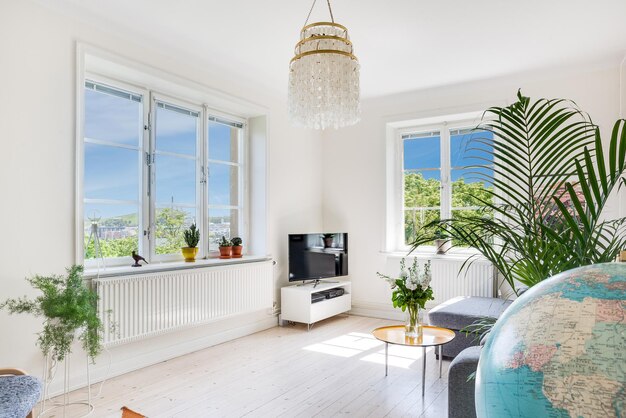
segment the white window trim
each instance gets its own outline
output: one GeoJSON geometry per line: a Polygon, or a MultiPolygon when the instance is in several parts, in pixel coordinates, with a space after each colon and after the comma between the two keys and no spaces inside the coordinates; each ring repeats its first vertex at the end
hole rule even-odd
{"type": "MultiPolygon", "coordinates": [[[[403,135],[419,132],[439,131],[441,136],[440,159],[441,181],[444,192],[441,197],[442,216],[449,217],[451,208],[450,155],[450,130],[470,127],[479,125],[483,112],[476,111],[463,113],[388,123],[386,129],[386,228],[384,252],[389,254],[406,253],[411,249],[404,242],[404,209],[403,160],[403,135]]],[[[469,255],[478,254],[475,248],[454,248],[446,254],[455,255],[469,255]]],[[[422,255],[435,253],[435,246],[421,246],[414,251],[422,255]]]]}
{"type": "MultiPolygon", "coordinates": [[[[239,205],[240,226],[243,230],[240,234],[245,243],[249,241],[249,202],[248,193],[250,192],[248,163],[249,159],[248,118],[267,115],[268,109],[260,106],[152,68],[81,43],[77,43],[76,112],[75,226],[75,259],[77,264],[84,264],[87,269],[102,268],[100,260],[84,260],[84,211],[83,207],[84,143],[84,87],[86,79],[97,81],[141,94],[143,103],[150,99],[149,106],[144,105],[144,123],[147,123],[152,99],[149,92],[153,92],[162,97],[172,96],[165,93],[158,93],[160,85],[167,86],[175,86],[174,95],[184,102],[187,108],[189,103],[198,103],[198,98],[203,99],[201,105],[205,115],[211,115],[243,124],[240,148],[239,205]],[[159,84],[152,89],[134,82],[144,77],[159,84]],[[120,81],[120,72],[125,68],[132,68],[133,75],[126,81],[120,81]],[[215,104],[223,105],[226,111],[215,110],[215,104]],[[242,110],[239,114],[230,111],[237,108],[242,110]],[[181,90],[180,94],[176,93],[177,87],[181,90]]],[[[144,129],[143,148],[140,153],[142,171],[141,186],[141,207],[140,216],[147,220],[152,205],[146,204],[148,185],[147,166],[144,162],[145,151],[150,140],[150,132],[144,129]]],[[[128,261],[128,257],[106,258],[105,267],[124,266],[128,261]]],[[[208,118],[201,116],[202,134],[202,147],[206,141],[208,118]]],[[[202,244],[201,251],[208,250],[208,234],[201,234],[202,244]]],[[[140,238],[139,249],[145,252],[149,248],[146,244],[148,237],[140,238]]],[[[214,253],[203,252],[204,258],[211,257],[214,253]]],[[[182,260],[182,255],[171,260],[177,262],[182,260]]],[[[204,187],[199,187],[203,194],[202,198],[204,203],[204,187]]],[[[208,196],[204,207],[208,209],[208,196]]],[[[140,227],[146,223],[140,220],[140,227]]],[[[163,269],[171,268],[164,264],[163,269]]],[[[198,154],[199,158],[207,154],[198,154]]],[[[202,214],[199,219],[207,217],[202,214]]]]}

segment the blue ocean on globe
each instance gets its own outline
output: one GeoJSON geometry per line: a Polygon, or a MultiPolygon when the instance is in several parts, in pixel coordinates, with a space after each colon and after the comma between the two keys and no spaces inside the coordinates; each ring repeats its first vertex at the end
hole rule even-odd
{"type": "Polygon", "coordinates": [[[534,417],[560,418],[565,417],[625,417],[626,405],[626,263],[607,263],[582,267],[556,275],[531,288],[513,303],[497,321],[482,351],[476,375],[476,411],[479,418],[534,417]]]}

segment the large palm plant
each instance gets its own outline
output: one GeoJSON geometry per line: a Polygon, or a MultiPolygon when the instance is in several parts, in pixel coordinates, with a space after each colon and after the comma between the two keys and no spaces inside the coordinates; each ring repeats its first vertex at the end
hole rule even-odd
{"type": "Polygon", "coordinates": [[[483,213],[460,215],[454,218],[431,222],[421,229],[412,245],[413,249],[434,239],[430,232],[436,227],[447,232],[455,244],[474,247],[485,258],[492,262],[504,279],[515,290],[515,280],[527,286],[531,286],[555,274],[573,267],[614,260],[620,249],[626,248],[626,218],[607,220],[602,217],[609,196],[617,188],[626,184],[626,120],[617,120],[612,133],[607,156],[603,150],[598,127],[574,103],[560,99],[553,100],[541,99],[534,101],[518,92],[518,101],[507,107],[494,107],[487,110],[477,131],[493,133],[493,139],[478,137],[472,153],[479,155],[474,174],[477,178],[494,186],[490,192],[491,199],[479,199],[484,207],[483,213]]]}

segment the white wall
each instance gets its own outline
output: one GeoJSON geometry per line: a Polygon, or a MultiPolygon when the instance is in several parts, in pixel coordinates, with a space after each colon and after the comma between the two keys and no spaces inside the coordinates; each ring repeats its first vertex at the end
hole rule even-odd
{"type": "MultiPolygon", "coordinates": [[[[268,251],[276,259],[275,279],[278,286],[286,281],[286,236],[290,231],[321,230],[321,150],[317,134],[293,129],[287,123],[286,98],[259,87],[255,81],[236,79],[217,62],[208,65],[191,56],[177,55],[176,51],[161,49],[146,40],[120,33],[112,34],[27,1],[0,0],[0,158],[0,232],[0,299],[35,294],[23,278],[35,274],[61,273],[74,262],[75,82],[76,42],[84,42],[134,60],[245,99],[269,109],[268,123],[269,139],[268,149],[269,171],[268,194],[268,251]]],[[[266,318],[245,318],[238,322],[230,321],[113,349],[114,372],[120,372],[140,363],[162,360],[178,341],[189,341],[188,350],[234,337],[233,331],[237,326],[243,333],[254,331],[257,321],[267,325],[266,318]]],[[[3,310],[0,314],[0,363],[27,369],[33,373],[41,373],[41,355],[34,342],[41,323],[27,315],[8,316],[3,310]]]]}
{"type": "MultiPolygon", "coordinates": [[[[583,69],[550,71],[438,88],[364,100],[362,104],[362,121],[353,127],[324,133],[323,180],[323,218],[325,230],[346,230],[350,235],[350,275],[352,280],[353,307],[360,312],[391,311],[390,291],[386,283],[376,277],[377,271],[395,274],[398,270],[398,261],[383,253],[385,236],[385,124],[391,122],[480,110],[492,105],[501,105],[514,102],[518,87],[526,96],[535,97],[574,99],[583,110],[587,111],[601,128],[604,138],[608,140],[613,124],[619,115],[619,74],[617,62],[607,62],[583,69]]],[[[613,198],[607,216],[618,216],[619,210],[618,198],[613,198]]],[[[624,192],[620,200],[626,200],[624,192]]],[[[453,281],[463,277],[451,277],[453,281]]]]}

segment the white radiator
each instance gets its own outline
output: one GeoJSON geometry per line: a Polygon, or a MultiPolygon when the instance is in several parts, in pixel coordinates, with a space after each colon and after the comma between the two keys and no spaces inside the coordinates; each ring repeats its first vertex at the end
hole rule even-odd
{"type": "Polygon", "coordinates": [[[273,306],[273,270],[271,261],[263,261],[243,264],[140,274],[127,276],[93,279],[99,298],[99,310],[105,327],[104,344],[108,346],[120,344],[179,329],[202,324],[230,316],[267,309],[271,310],[273,306]],[[114,330],[110,329],[110,323],[114,323],[114,330]]]}
{"type": "Polygon", "coordinates": [[[431,260],[432,276],[431,286],[436,300],[431,302],[433,306],[440,303],[457,296],[473,296],[494,297],[494,269],[491,263],[486,261],[476,261],[459,273],[460,268],[463,264],[464,260],[436,259],[431,260]]]}

